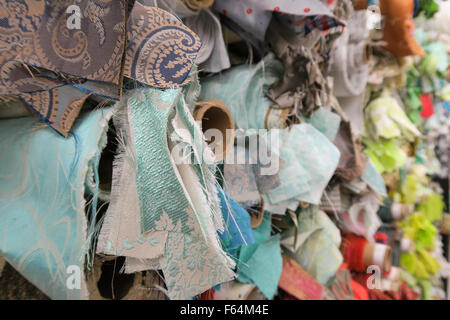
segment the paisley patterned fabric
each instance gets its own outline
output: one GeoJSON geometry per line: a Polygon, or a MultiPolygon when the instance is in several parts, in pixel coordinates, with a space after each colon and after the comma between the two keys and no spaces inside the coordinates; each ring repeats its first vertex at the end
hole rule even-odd
{"type": "Polygon", "coordinates": [[[73,135],[66,139],[56,135],[48,128],[39,129],[33,128],[39,123],[32,116],[2,121],[0,131],[0,208],[0,252],[11,265],[49,297],[53,299],[83,299],[88,297],[84,279],[84,251],[87,225],[85,213],[84,187],[88,171],[98,166],[98,160],[101,149],[106,141],[106,131],[108,120],[111,116],[111,109],[103,109],[85,115],[75,124],[73,135]],[[68,266],[78,267],[81,272],[81,288],[69,289],[66,285],[68,278],[72,273],[68,273],[68,266]]]}
{"type": "Polygon", "coordinates": [[[125,0],[99,0],[78,1],[66,0],[31,0],[11,1],[7,0],[6,4],[8,13],[13,12],[17,14],[7,20],[10,28],[9,34],[17,35],[18,28],[23,42],[16,60],[30,65],[37,66],[50,70],[64,73],[85,79],[109,82],[119,84],[120,70],[124,47],[125,0]],[[72,4],[77,4],[82,14],[80,29],[68,30],[67,25],[68,15],[65,10],[72,4]]]}
{"type": "Polygon", "coordinates": [[[33,110],[49,125],[66,138],[89,93],[101,98],[119,100],[123,75],[155,87],[174,87],[185,83],[194,63],[201,44],[197,36],[173,16],[161,9],[135,4],[128,22],[128,43],[125,42],[125,27],[128,8],[126,0],[89,0],[85,1],[57,0],[5,0],[0,3],[0,95],[14,95],[33,110]],[[68,21],[75,13],[66,12],[71,5],[76,5],[80,10],[80,29],[68,29],[68,21]],[[121,65],[126,51],[124,71],[121,65]]]}
{"type": "Polygon", "coordinates": [[[165,88],[185,84],[189,74],[194,64],[201,45],[200,39],[174,16],[165,11],[158,8],[144,6],[139,3],[135,3],[128,24],[128,32],[125,64],[124,71],[125,76],[129,77],[146,84],[155,87],[165,88]]]}

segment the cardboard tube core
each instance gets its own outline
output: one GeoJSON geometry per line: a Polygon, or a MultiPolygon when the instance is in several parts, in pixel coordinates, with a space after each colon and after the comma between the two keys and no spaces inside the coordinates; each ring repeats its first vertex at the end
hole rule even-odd
{"type": "Polygon", "coordinates": [[[392,251],[390,247],[386,245],[377,243],[367,243],[364,250],[364,265],[367,267],[371,265],[376,265],[382,268],[382,272],[387,272],[390,270],[391,266],[392,255],[392,251]]]}
{"type": "Polygon", "coordinates": [[[232,147],[234,143],[234,131],[235,127],[233,118],[230,112],[222,102],[218,100],[209,100],[198,102],[194,111],[194,119],[201,124],[202,131],[206,134],[208,139],[207,131],[211,129],[219,130],[221,134],[221,141],[216,141],[213,133],[211,140],[207,142],[210,144],[214,143],[215,147],[213,147],[217,163],[221,161],[225,158],[227,153],[232,147]]]}
{"type": "Polygon", "coordinates": [[[261,201],[259,205],[257,206],[252,206],[251,208],[251,212],[249,213],[251,217],[251,227],[253,228],[257,228],[262,223],[264,216],[264,201],[262,197],[261,196],[261,201]]]}

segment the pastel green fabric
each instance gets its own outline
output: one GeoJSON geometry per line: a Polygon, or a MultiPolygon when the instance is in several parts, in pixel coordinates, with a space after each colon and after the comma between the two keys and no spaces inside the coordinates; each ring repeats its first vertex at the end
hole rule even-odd
{"type": "Polygon", "coordinates": [[[442,195],[434,193],[432,193],[427,196],[425,200],[421,201],[417,210],[417,211],[422,213],[426,216],[429,221],[434,222],[439,220],[442,218],[442,214],[445,207],[445,202],[444,204],[442,195]]]}
{"type": "Polygon", "coordinates": [[[310,118],[305,118],[302,120],[309,124],[310,124],[327,137],[330,141],[334,141],[336,137],[339,127],[341,120],[340,116],[323,107],[321,107],[312,114],[310,118]]]}
{"type": "Polygon", "coordinates": [[[343,261],[342,255],[339,249],[341,242],[340,231],[336,226],[323,211],[319,210],[317,206],[310,206],[300,211],[298,215],[299,226],[297,230],[293,227],[283,234],[281,243],[288,251],[291,256],[313,277],[322,284],[326,284],[329,279],[334,275],[343,261]]]}
{"type": "Polygon", "coordinates": [[[280,171],[280,177],[281,185],[266,194],[272,204],[273,204],[293,198],[299,201],[303,201],[315,204],[319,204],[324,190],[335,171],[339,161],[340,153],[334,144],[324,135],[311,125],[306,123],[301,123],[290,128],[282,130],[282,139],[283,143],[281,147],[280,156],[284,162],[281,166],[280,171]]]}
{"type": "Polygon", "coordinates": [[[414,241],[417,247],[423,247],[428,249],[433,247],[437,231],[436,227],[425,217],[425,215],[419,213],[415,213],[415,214],[408,216],[408,218],[402,221],[399,226],[404,232],[407,237],[414,241]]]}
{"type": "Polygon", "coordinates": [[[203,80],[201,92],[198,100],[207,100],[214,99],[222,101],[230,111],[237,127],[244,129],[264,129],[266,116],[269,107],[274,104],[266,95],[267,89],[282,76],[284,71],[282,63],[274,58],[274,54],[268,54],[262,61],[255,65],[240,65],[215,76],[203,80]]]}
{"type": "Polygon", "coordinates": [[[167,143],[167,129],[169,114],[173,108],[177,97],[182,89],[168,89],[164,91],[148,90],[141,90],[135,93],[129,100],[133,133],[134,133],[137,162],[137,174],[136,179],[139,198],[141,205],[141,225],[142,233],[156,227],[155,221],[159,220],[164,210],[175,225],[180,220],[182,230],[187,231],[187,215],[183,214],[187,205],[178,199],[184,192],[179,183],[171,164],[170,154],[167,143]]]}
{"type": "Polygon", "coordinates": [[[383,139],[402,138],[413,142],[416,137],[421,136],[417,128],[413,125],[395,99],[390,94],[386,89],[380,96],[369,103],[364,112],[366,133],[368,137],[376,141],[383,139]]]}
{"type": "Polygon", "coordinates": [[[87,227],[84,194],[86,180],[91,178],[88,173],[97,169],[100,152],[106,141],[106,130],[112,111],[109,107],[80,116],[76,121],[68,138],[61,137],[50,128],[37,129],[38,120],[31,118],[23,118],[1,121],[0,132],[0,213],[0,252],[13,267],[52,299],[83,299],[88,297],[84,279],[84,260],[87,227]],[[66,284],[70,275],[75,271],[69,267],[80,270],[81,283],[79,288],[70,289],[66,284]]]}
{"type": "Polygon", "coordinates": [[[376,169],[380,173],[391,172],[401,167],[405,164],[407,157],[406,153],[401,149],[397,145],[394,140],[388,140],[377,142],[366,139],[362,139],[366,146],[364,153],[369,157],[376,169]]]}
{"type": "Polygon", "coordinates": [[[282,261],[280,245],[280,234],[270,237],[271,225],[271,215],[265,211],[264,220],[258,228],[253,229],[255,243],[250,245],[241,247],[239,254],[239,258],[237,267],[238,281],[256,285],[266,298],[271,299],[275,296],[282,270],[282,261]]]}

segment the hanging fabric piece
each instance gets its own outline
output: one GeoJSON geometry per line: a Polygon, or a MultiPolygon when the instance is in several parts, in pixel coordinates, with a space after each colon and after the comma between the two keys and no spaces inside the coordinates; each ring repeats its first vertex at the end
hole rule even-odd
{"type": "Polygon", "coordinates": [[[48,128],[36,128],[39,124],[36,119],[28,117],[2,121],[0,128],[0,147],[2,151],[0,155],[2,183],[0,185],[0,206],[2,214],[0,218],[0,232],[1,236],[0,251],[9,263],[39,289],[52,299],[84,299],[88,298],[84,274],[85,264],[85,255],[91,234],[87,234],[87,222],[85,210],[86,202],[84,198],[85,182],[92,179],[90,173],[98,170],[100,152],[106,144],[106,133],[113,110],[106,108],[83,115],[75,124],[73,133],[66,139],[56,135],[48,128]],[[78,274],[81,282],[77,289],[77,281],[71,283],[72,288],[67,286],[68,277],[78,274]]]}
{"type": "Polygon", "coordinates": [[[283,77],[278,81],[272,85],[268,92],[268,96],[277,104],[278,108],[285,108],[294,107],[294,113],[299,117],[303,115],[307,117],[311,116],[312,112],[324,104],[328,99],[326,91],[326,82],[318,65],[323,62],[323,58],[313,49],[320,37],[320,33],[306,40],[283,28],[277,21],[273,20],[270,25],[267,34],[267,41],[278,59],[283,61],[285,69],[283,77]]]}
{"type": "Polygon", "coordinates": [[[381,95],[381,96],[371,101],[365,110],[365,123],[368,136],[376,141],[383,139],[402,138],[409,141],[414,141],[415,138],[421,135],[420,131],[411,123],[398,103],[390,94],[386,89],[381,95]]]}
{"type": "Polygon", "coordinates": [[[221,240],[222,246],[227,253],[233,257],[237,257],[238,249],[243,246],[253,244],[255,240],[254,239],[250,219],[250,215],[222,190],[219,189],[218,192],[221,204],[222,211],[225,224],[225,229],[223,232],[219,232],[219,236],[221,240]]]}
{"type": "Polygon", "coordinates": [[[377,213],[380,205],[377,196],[373,191],[363,196],[355,198],[352,204],[348,211],[340,215],[342,219],[342,229],[346,232],[350,232],[364,237],[370,241],[374,241],[374,235],[380,227],[382,223],[377,213]]]}
{"type": "Polygon", "coordinates": [[[201,45],[200,41],[196,35],[170,14],[158,8],[143,6],[136,2],[125,29],[126,18],[129,14],[126,1],[105,0],[101,6],[95,0],[89,0],[77,5],[84,17],[78,28],[68,28],[69,15],[66,11],[73,3],[67,0],[59,1],[46,0],[42,1],[7,1],[0,4],[0,27],[7,36],[0,39],[0,65],[4,71],[0,95],[12,95],[18,98],[40,116],[42,120],[64,136],[68,136],[71,126],[78,115],[86,99],[90,94],[106,99],[119,100],[123,75],[152,86],[161,87],[178,86],[184,84],[192,68],[201,45]],[[153,23],[140,24],[141,17],[153,23]],[[128,40],[125,44],[125,33],[128,29],[128,40]],[[124,71],[122,69],[122,61],[125,53],[124,71]],[[157,34],[149,35],[158,30],[157,34]],[[174,57],[177,61],[174,65],[174,57]]]}
{"type": "Polygon", "coordinates": [[[139,2],[136,2],[132,9],[127,28],[128,34],[125,54],[124,75],[128,77],[153,87],[165,88],[174,87],[186,84],[190,72],[196,60],[197,54],[201,46],[201,42],[197,35],[179,21],[175,16],[159,8],[142,6],[139,2]]]}
{"type": "Polygon", "coordinates": [[[319,204],[324,190],[331,178],[338,165],[340,154],[337,148],[321,133],[309,124],[304,123],[293,126],[289,129],[282,130],[282,139],[283,143],[281,147],[280,157],[285,162],[281,165],[280,172],[280,186],[269,191],[267,195],[270,203],[275,204],[293,198],[298,201],[302,201],[314,204],[319,204]]]}
{"type": "MultiPolygon", "coordinates": [[[[128,193],[134,192],[133,199],[138,199],[138,205],[129,208],[124,212],[117,210],[117,203],[114,210],[107,213],[115,216],[110,220],[116,223],[109,225],[106,221],[99,239],[99,249],[108,253],[112,250],[107,241],[120,246],[123,255],[127,256],[125,272],[135,272],[139,270],[162,269],[170,299],[184,299],[195,296],[216,285],[232,279],[234,275],[231,269],[234,264],[221,248],[217,231],[224,232],[223,219],[213,173],[199,157],[207,147],[203,140],[201,131],[185,106],[179,89],[168,89],[164,91],[153,89],[138,89],[131,92],[124,102],[129,130],[125,145],[132,150],[131,156],[126,154],[120,157],[130,156],[132,160],[130,167],[135,171],[135,180],[129,182],[131,190],[122,194],[120,189],[115,193],[115,188],[123,188],[118,179],[118,185],[113,184],[113,197],[126,197],[128,193]],[[140,223],[138,235],[135,224],[134,229],[126,228],[133,233],[125,234],[117,220],[121,216],[128,219],[130,209],[139,210],[131,213],[140,223]],[[124,245],[115,239],[125,239],[129,245],[124,245]],[[194,155],[190,162],[186,162],[186,155],[194,155]],[[151,250],[145,250],[144,243],[147,247],[152,246],[151,250]],[[133,253],[135,245],[139,251],[133,253]],[[153,179],[157,176],[165,178],[153,179]]],[[[123,162],[118,161],[114,166],[119,170],[123,162]]]]}
{"type": "Polygon", "coordinates": [[[338,166],[336,170],[335,175],[344,181],[349,182],[361,176],[366,166],[366,162],[362,153],[362,146],[360,141],[354,134],[349,122],[342,121],[340,125],[339,130],[333,143],[338,147],[341,155],[338,166]]]}

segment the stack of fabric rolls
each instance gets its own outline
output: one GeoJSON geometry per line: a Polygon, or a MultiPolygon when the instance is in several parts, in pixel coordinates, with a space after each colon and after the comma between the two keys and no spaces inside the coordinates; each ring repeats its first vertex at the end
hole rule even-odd
{"type": "Polygon", "coordinates": [[[51,299],[138,299],[263,300],[360,299],[364,300],[445,299],[443,279],[450,277],[450,266],[443,240],[448,238],[448,205],[450,106],[449,61],[450,41],[441,35],[433,19],[443,19],[450,14],[449,5],[411,0],[101,0],[57,0],[1,0],[0,13],[0,257],[51,299]]]}

